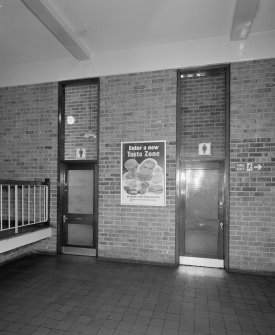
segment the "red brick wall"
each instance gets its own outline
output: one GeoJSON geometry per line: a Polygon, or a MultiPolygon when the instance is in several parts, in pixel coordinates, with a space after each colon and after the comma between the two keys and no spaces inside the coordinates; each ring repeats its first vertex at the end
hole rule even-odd
{"type": "Polygon", "coordinates": [[[91,127],[92,132],[98,137],[98,88],[97,84],[83,83],[76,83],[65,86],[65,118],[70,115],[75,116],[75,124],[71,125],[65,124],[65,160],[76,159],[76,148],[86,148],[86,159],[93,160],[97,160],[97,138],[85,138],[84,135],[91,127]]]}
{"type": "Polygon", "coordinates": [[[162,263],[174,263],[175,259],[175,192],[176,150],[176,71],[172,70],[114,76],[101,78],[100,117],[99,181],[99,256],[103,257],[157,262],[162,263]],[[167,166],[167,207],[133,206],[120,205],[120,186],[121,142],[130,141],[147,141],[150,140],[167,140],[166,154],[167,166]]]}
{"type": "Polygon", "coordinates": [[[225,156],[225,75],[223,70],[214,70],[204,71],[205,76],[196,77],[193,72],[194,77],[185,77],[181,79],[181,158],[183,159],[203,157],[198,156],[198,144],[204,142],[211,142],[211,156],[207,156],[206,159],[223,159],[225,156]]]}
{"type": "MultiPolygon", "coordinates": [[[[4,88],[0,88],[0,118],[1,122],[0,133],[0,155],[1,159],[0,168],[0,179],[31,180],[50,178],[51,182],[51,223],[55,228],[57,224],[57,139],[58,117],[57,111],[58,103],[58,92],[57,83],[48,83],[44,84],[23,86],[4,88]]],[[[56,252],[56,229],[54,229],[54,236],[46,241],[37,245],[35,246],[52,252],[56,252]]],[[[9,252],[1,255],[0,261],[4,261],[10,257],[9,252]]],[[[20,249],[11,252],[14,256],[22,254],[22,250],[20,249]]],[[[25,247],[23,252],[27,253],[29,248],[25,247]]],[[[32,250],[36,247],[32,244],[29,249],[32,250]]]]}
{"type": "Polygon", "coordinates": [[[230,183],[230,269],[258,271],[275,271],[275,162],[274,154],[275,150],[275,59],[270,59],[232,64],[231,69],[231,139],[230,144],[231,148],[230,183]],[[259,172],[236,172],[236,163],[246,163],[248,162],[258,162],[263,164],[263,170],[259,172]]]}

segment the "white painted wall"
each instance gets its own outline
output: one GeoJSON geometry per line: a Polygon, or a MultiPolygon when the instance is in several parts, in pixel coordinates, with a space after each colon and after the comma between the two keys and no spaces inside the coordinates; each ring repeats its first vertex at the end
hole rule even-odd
{"type": "Polygon", "coordinates": [[[91,60],[79,62],[70,58],[59,59],[48,61],[33,62],[4,67],[0,68],[1,87],[57,81],[85,78],[99,77],[109,75],[168,69],[174,69],[191,67],[223,63],[229,63],[247,60],[273,58],[275,58],[275,30],[263,33],[251,34],[247,40],[241,41],[231,42],[228,36],[195,40],[190,41],[130,50],[125,50],[117,52],[100,54],[94,55],[91,60]]]}

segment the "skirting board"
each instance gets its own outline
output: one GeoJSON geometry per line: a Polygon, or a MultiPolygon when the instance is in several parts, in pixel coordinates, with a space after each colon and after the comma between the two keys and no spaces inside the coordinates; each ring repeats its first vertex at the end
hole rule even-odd
{"type": "Polygon", "coordinates": [[[199,266],[203,267],[220,268],[224,268],[224,260],[219,259],[203,258],[192,257],[180,256],[180,257],[179,261],[180,265],[199,266]]]}

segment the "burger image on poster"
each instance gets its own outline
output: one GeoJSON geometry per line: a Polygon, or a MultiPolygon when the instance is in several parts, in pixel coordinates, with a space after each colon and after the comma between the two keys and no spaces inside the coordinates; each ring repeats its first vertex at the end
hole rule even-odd
{"type": "Polygon", "coordinates": [[[128,159],[125,163],[124,165],[126,169],[130,172],[135,172],[139,165],[137,161],[134,159],[128,159]]]}
{"type": "Polygon", "coordinates": [[[163,192],[163,186],[161,185],[150,185],[148,188],[148,192],[159,194],[163,192]]]}
{"type": "Polygon", "coordinates": [[[157,162],[153,159],[149,159],[151,158],[144,160],[139,166],[137,171],[138,177],[141,181],[144,180],[151,180],[154,169],[157,165],[157,162]]]}
{"type": "Polygon", "coordinates": [[[124,189],[127,193],[132,195],[139,194],[152,193],[159,194],[163,192],[164,190],[163,184],[164,180],[163,171],[155,159],[150,158],[143,160],[140,164],[134,159],[129,159],[123,164],[127,172],[123,174],[123,183],[124,189]]]}
{"type": "Polygon", "coordinates": [[[136,171],[139,165],[137,161],[134,159],[128,159],[124,164],[124,166],[127,171],[123,176],[123,179],[126,180],[126,183],[123,183],[128,185],[129,180],[134,179],[136,179],[136,171]]]}

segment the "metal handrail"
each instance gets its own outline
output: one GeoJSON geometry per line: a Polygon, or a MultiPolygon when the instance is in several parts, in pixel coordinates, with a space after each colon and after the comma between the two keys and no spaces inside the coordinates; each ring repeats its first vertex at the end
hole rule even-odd
{"type": "Polygon", "coordinates": [[[14,230],[15,235],[20,232],[20,228],[42,223],[49,223],[49,178],[44,181],[30,181],[8,180],[0,180],[0,235],[1,232],[14,230]]]}

